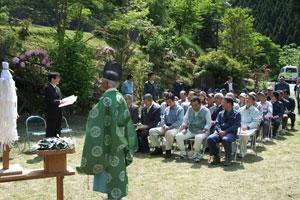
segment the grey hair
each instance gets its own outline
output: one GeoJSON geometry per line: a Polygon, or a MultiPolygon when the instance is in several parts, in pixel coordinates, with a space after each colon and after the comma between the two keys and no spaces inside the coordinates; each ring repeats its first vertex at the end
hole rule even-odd
{"type": "Polygon", "coordinates": [[[116,81],[109,80],[105,78],[102,78],[102,81],[106,81],[108,83],[108,87],[111,88],[118,88],[120,84],[120,82],[116,81]]]}
{"type": "Polygon", "coordinates": [[[213,96],[216,98],[219,98],[224,99],[224,95],[221,93],[217,93],[213,96]]]}
{"type": "Polygon", "coordinates": [[[133,95],[129,94],[125,94],[125,97],[129,98],[132,102],[134,99],[133,100],[133,95]]]}

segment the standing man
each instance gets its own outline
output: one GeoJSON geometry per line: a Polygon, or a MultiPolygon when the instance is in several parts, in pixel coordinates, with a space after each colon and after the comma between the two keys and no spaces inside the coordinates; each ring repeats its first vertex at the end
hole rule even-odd
{"type": "Polygon", "coordinates": [[[129,74],[128,73],[127,78],[123,83],[121,87],[121,91],[123,95],[124,95],[128,94],[133,95],[134,90],[133,79],[133,75],[131,74],[129,74]]]}
{"type": "Polygon", "coordinates": [[[57,72],[50,72],[48,75],[48,82],[49,82],[45,90],[45,96],[46,110],[45,117],[47,126],[46,129],[46,137],[56,137],[61,134],[62,113],[62,111],[60,107],[59,106],[61,102],[62,96],[61,92],[58,86],[57,85],[59,84],[60,80],[60,74],[57,72]]]}
{"type": "Polygon", "coordinates": [[[298,77],[297,80],[296,84],[294,88],[294,91],[297,102],[298,113],[300,116],[300,77],[298,77]]]}
{"type": "Polygon", "coordinates": [[[149,72],[148,75],[148,79],[144,84],[144,94],[149,94],[147,93],[151,94],[154,100],[154,102],[157,98],[157,93],[155,84],[154,80],[155,82],[155,73],[153,72],[149,72]]]}
{"type": "Polygon", "coordinates": [[[290,92],[286,90],[285,92],[284,90],[283,98],[287,100],[287,106],[286,104],[288,118],[290,118],[291,122],[291,129],[294,130],[295,120],[296,120],[296,116],[294,112],[296,104],[295,106],[295,100],[291,97],[290,96],[290,92]]]}
{"type": "Polygon", "coordinates": [[[225,88],[227,92],[233,92],[234,90],[233,84],[233,80],[232,76],[228,76],[227,80],[224,84],[224,90],[225,88]]]}
{"type": "Polygon", "coordinates": [[[87,121],[85,142],[82,155],[81,166],[76,168],[80,174],[94,175],[94,185],[93,190],[97,192],[108,193],[108,199],[115,199],[119,200],[123,197],[127,196],[128,190],[128,180],[126,168],[132,161],[132,153],[136,148],[136,135],[130,118],[130,114],[122,94],[116,89],[119,85],[122,75],[121,65],[114,61],[110,61],[105,65],[99,89],[104,92],[98,103],[91,110],[87,121]]]}
{"type": "Polygon", "coordinates": [[[225,97],[223,101],[222,102],[223,108],[224,106],[224,111],[220,112],[218,115],[216,122],[215,132],[211,135],[208,137],[207,141],[211,157],[212,155],[214,160],[210,163],[214,165],[220,163],[219,148],[218,150],[217,143],[221,143],[223,144],[225,151],[225,161],[224,165],[227,166],[231,164],[231,160],[232,142],[234,142],[237,138],[237,133],[238,129],[241,125],[241,116],[239,112],[233,109],[233,99],[230,97],[225,97]]]}
{"type": "Polygon", "coordinates": [[[284,76],[280,76],[279,81],[280,82],[275,85],[275,91],[279,91],[280,90],[284,91],[286,90],[290,92],[290,88],[288,83],[285,82],[284,76]]]}

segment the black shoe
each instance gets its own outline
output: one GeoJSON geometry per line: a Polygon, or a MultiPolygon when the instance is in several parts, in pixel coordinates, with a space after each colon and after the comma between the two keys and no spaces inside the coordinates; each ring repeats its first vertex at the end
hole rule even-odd
{"type": "Polygon", "coordinates": [[[171,150],[166,150],[165,158],[171,158],[171,150]]]}
{"type": "Polygon", "coordinates": [[[224,164],[222,165],[226,166],[230,166],[231,164],[231,159],[232,161],[231,156],[227,157],[226,156],[224,164]]]}
{"type": "Polygon", "coordinates": [[[210,164],[212,165],[216,165],[220,163],[220,157],[219,156],[215,156],[214,155],[213,160],[210,164]]]}
{"type": "Polygon", "coordinates": [[[158,147],[157,148],[156,146],[154,151],[149,154],[151,155],[162,155],[162,149],[158,147]]]}

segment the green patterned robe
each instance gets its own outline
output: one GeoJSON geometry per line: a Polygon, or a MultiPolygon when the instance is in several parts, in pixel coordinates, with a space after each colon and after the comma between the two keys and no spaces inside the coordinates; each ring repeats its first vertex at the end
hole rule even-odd
{"type": "MultiPolygon", "coordinates": [[[[119,199],[127,195],[128,191],[128,180],[126,168],[132,161],[132,153],[137,147],[137,143],[136,134],[132,123],[127,105],[122,95],[118,91],[117,89],[108,89],[99,100],[99,101],[90,111],[86,127],[86,134],[81,163],[81,166],[76,168],[79,174],[96,175],[95,178],[100,177],[100,185],[97,190],[104,193],[107,193],[109,199],[119,199]]],[[[94,190],[96,181],[95,179],[94,185],[94,190]]]]}

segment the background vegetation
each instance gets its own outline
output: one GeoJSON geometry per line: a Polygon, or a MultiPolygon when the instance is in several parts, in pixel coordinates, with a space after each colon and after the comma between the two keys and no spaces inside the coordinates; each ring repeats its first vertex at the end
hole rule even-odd
{"type": "Polygon", "coordinates": [[[123,0],[119,1],[109,0],[35,0],[31,1],[21,0],[1,0],[0,5],[0,60],[7,60],[11,62],[14,71],[19,93],[23,96],[20,101],[20,112],[32,114],[41,112],[43,108],[43,86],[46,82],[47,72],[56,70],[64,74],[61,85],[64,95],[75,94],[79,95],[79,103],[69,113],[86,113],[97,96],[95,87],[98,75],[107,60],[115,59],[123,65],[125,79],[127,73],[133,73],[137,99],[142,95],[143,85],[148,71],[152,70],[156,72],[158,77],[157,83],[161,92],[165,89],[171,90],[176,79],[182,79],[189,88],[198,88],[206,90],[210,88],[222,88],[228,74],[234,76],[238,90],[246,86],[245,78],[250,78],[254,80],[256,90],[260,80],[275,80],[281,67],[288,64],[299,66],[300,61],[299,32],[299,17],[298,13],[299,5],[296,1],[255,1],[195,0],[123,0]],[[35,56],[27,58],[26,52],[30,52],[40,48],[47,53],[47,57],[35,56]],[[28,103],[33,95],[37,96],[34,108],[28,103]]]}

